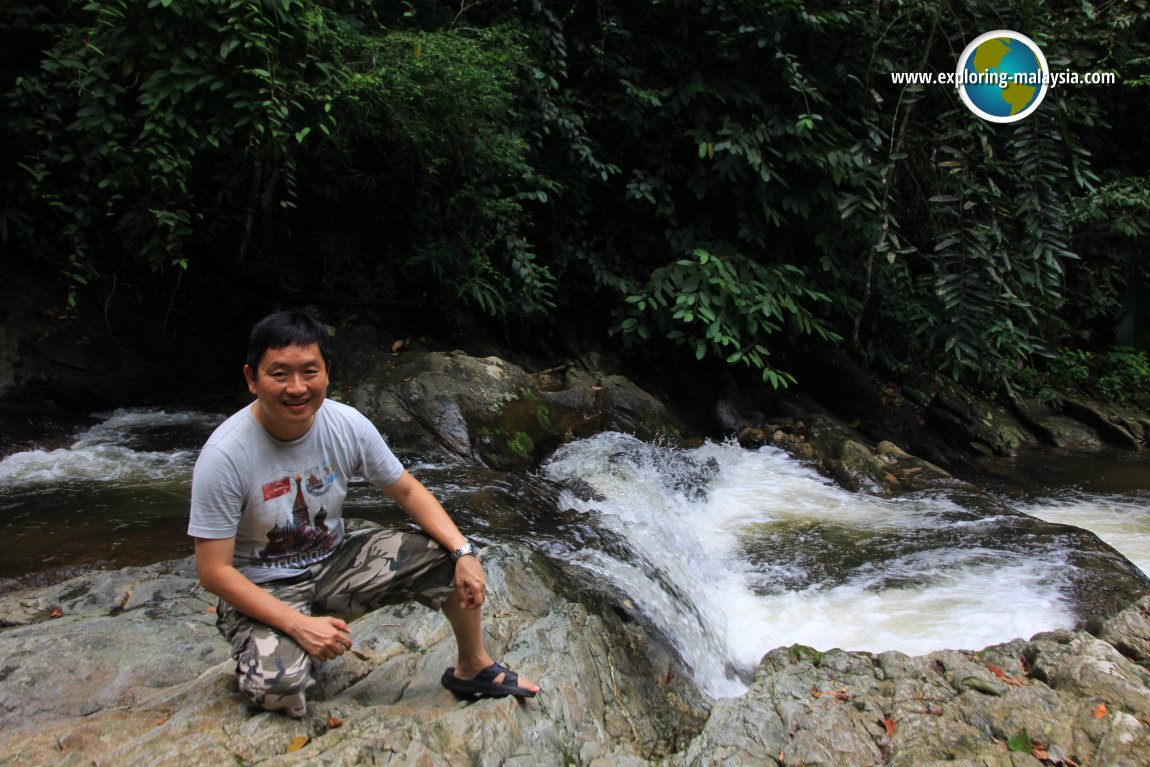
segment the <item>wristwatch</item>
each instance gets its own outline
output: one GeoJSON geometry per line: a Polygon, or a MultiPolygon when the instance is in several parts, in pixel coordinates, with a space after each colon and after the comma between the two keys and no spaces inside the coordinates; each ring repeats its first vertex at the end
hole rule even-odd
{"type": "Polygon", "coordinates": [[[471,542],[466,542],[466,544],[454,550],[451,554],[453,561],[457,561],[465,556],[474,556],[478,558],[479,549],[471,542]]]}

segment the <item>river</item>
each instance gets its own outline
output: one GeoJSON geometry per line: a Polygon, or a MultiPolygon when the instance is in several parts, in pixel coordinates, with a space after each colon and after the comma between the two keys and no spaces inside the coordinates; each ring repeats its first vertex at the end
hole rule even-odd
{"type": "MultiPolygon", "coordinates": [[[[799,642],[819,649],[898,650],[915,654],[943,648],[973,649],[1050,629],[1069,627],[1105,599],[1125,598],[1142,586],[1120,558],[1083,530],[1091,530],[1144,571],[1150,571],[1150,474],[1145,457],[1114,456],[1103,471],[1077,456],[1055,471],[1046,457],[1006,462],[975,478],[991,495],[956,487],[892,500],[847,492],[780,450],[711,443],[688,450],[644,443],[624,434],[609,433],[565,445],[536,472],[499,473],[471,463],[410,461],[408,467],[438,495],[466,533],[481,543],[518,542],[545,554],[590,595],[649,627],[671,646],[702,688],[716,697],[743,693],[759,656],[775,647],[799,642]]],[[[8,586],[61,577],[77,567],[115,567],[185,556],[192,550],[184,531],[191,470],[199,447],[223,414],[136,409],[103,414],[69,439],[15,451],[0,461],[0,577],[8,586]]],[[[352,488],[344,515],[387,523],[403,522],[380,494],[360,481],[352,488]]]]}

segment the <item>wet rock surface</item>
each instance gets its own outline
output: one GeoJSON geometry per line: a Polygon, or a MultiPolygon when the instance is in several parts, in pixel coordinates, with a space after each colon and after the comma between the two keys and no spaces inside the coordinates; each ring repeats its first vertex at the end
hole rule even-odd
{"type": "Polygon", "coordinates": [[[0,765],[24,765],[419,764],[606,764],[671,752],[689,722],[700,722],[707,703],[677,675],[666,653],[607,611],[603,614],[560,597],[556,572],[536,556],[504,548],[490,548],[485,557],[490,580],[485,623],[490,648],[513,667],[539,681],[545,692],[524,704],[508,699],[461,702],[438,684],[444,669],[454,664],[454,641],[445,618],[413,604],[380,611],[352,622],[353,651],[323,667],[304,720],[251,710],[236,691],[226,645],[214,628],[214,600],[195,584],[191,560],[82,576],[49,588],[0,596],[0,722],[0,765]]]}
{"type": "Polygon", "coordinates": [[[214,601],[195,584],[191,560],[85,575],[51,587],[0,596],[0,765],[440,764],[521,765],[870,765],[1150,765],[1150,674],[1144,653],[1150,644],[1150,597],[1088,631],[1051,632],[971,652],[946,650],[920,656],[782,647],[765,655],[749,691],[742,697],[708,701],[691,688],[662,647],[611,611],[567,600],[562,576],[536,554],[494,546],[487,553],[491,590],[485,611],[489,645],[510,664],[539,681],[545,691],[535,700],[458,701],[437,682],[442,670],[453,663],[453,643],[445,619],[416,605],[386,609],[353,621],[354,651],[323,667],[304,720],[250,710],[236,691],[225,644],[214,631],[214,601]]]}

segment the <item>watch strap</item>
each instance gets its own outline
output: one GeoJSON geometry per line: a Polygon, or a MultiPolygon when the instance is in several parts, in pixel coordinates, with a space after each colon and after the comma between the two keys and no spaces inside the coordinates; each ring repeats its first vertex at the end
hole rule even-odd
{"type": "Polygon", "coordinates": [[[478,558],[478,549],[472,542],[466,542],[464,545],[451,552],[452,559],[456,562],[464,556],[474,556],[478,558]]]}

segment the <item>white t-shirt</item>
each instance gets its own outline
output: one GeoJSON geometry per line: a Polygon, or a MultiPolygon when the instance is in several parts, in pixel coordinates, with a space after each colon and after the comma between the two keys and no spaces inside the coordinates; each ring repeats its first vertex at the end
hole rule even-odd
{"type": "Polygon", "coordinates": [[[258,583],[295,576],[329,556],[345,535],[341,511],[351,476],[361,477],[381,488],[398,481],[404,469],[373,424],[354,408],[331,400],[324,400],[307,435],[290,442],[279,441],[262,429],[249,405],[230,417],[213,432],[202,450],[194,468],[188,534],[198,538],[217,539],[236,537],[233,564],[252,581],[258,583]]]}

